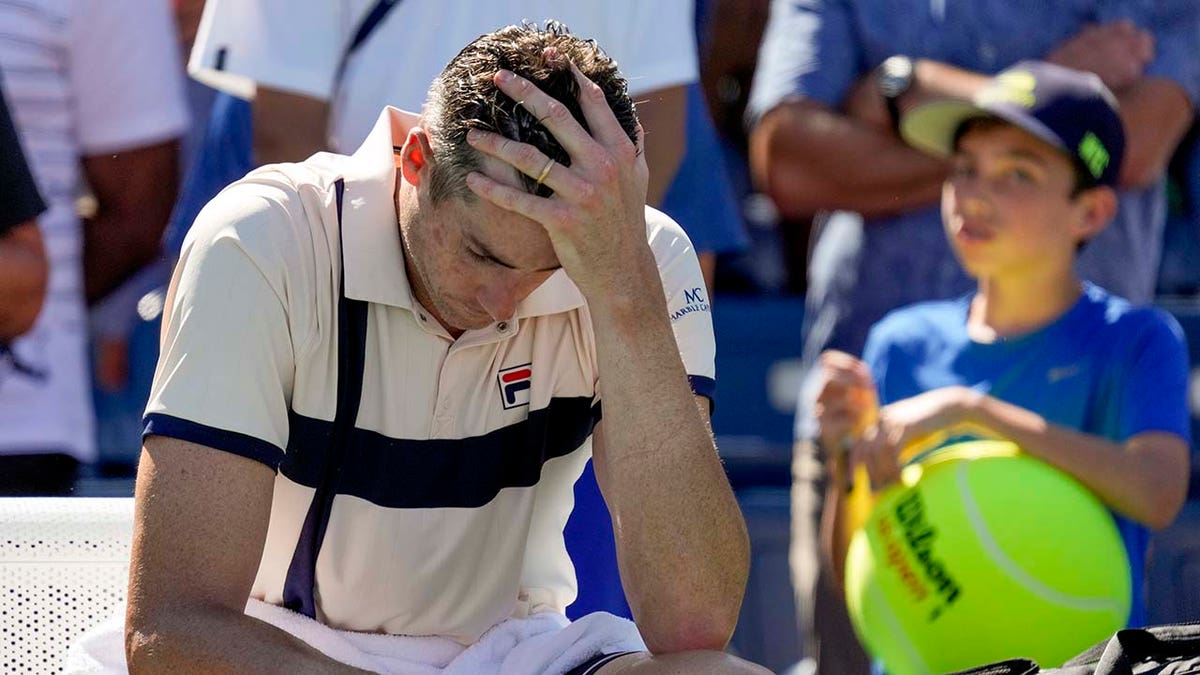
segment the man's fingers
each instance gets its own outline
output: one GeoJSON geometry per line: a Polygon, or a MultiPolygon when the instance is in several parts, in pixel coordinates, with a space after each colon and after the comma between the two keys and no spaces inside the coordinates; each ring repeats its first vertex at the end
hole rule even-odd
{"type": "Polygon", "coordinates": [[[518,142],[495,133],[473,129],[467,133],[467,143],[479,151],[505,162],[536,181],[547,186],[556,193],[565,196],[577,194],[582,188],[582,181],[569,168],[551,160],[548,156],[531,144],[518,142]]]}
{"type": "Polygon", "coordinates": [[[470,172],[465,179],[470,190],[481,198],[503,209],[523,215],[544,225],[558,222],[562,218],[556,202],[533,195],[523,190],[502,184],[479,172],[470,172]]]}
{"type": "MultiPolygon", "coordinates": [[[[606,148],[613,149],[634,146],[618,122],[601,88],[582,73],[572,62],[570,66],[580,90],[579,98],[582,110],[595,139],[606,148]]],[[[640,144],[632,150],[638,152],[642,146],[640,144]]]]}
{"type": "Polygon", "coordinates": [[[596,142],[580,124],[565,105],[541,91],[529,80],[505,69],[500,69],[494,77],[495,83],[502,92],[517,102],[538,119],[541,124],[546,127],[563,146],[574,160],[587,157],[596,150],[596,142]]]}

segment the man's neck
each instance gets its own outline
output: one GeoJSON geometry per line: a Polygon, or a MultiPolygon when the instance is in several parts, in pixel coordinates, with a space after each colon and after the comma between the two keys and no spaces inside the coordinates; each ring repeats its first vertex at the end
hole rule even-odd
{"type": "Polygon", "coordinates": [[[1017,279],[980,279],[977,292],[972,301],[967,322],[968,334],[977,341],[988,342],[1029,333],[1052,323],[1068,311],[1078,300],[1082,292],[1082,283],[1069,269],[1057,272],[1049,271],[1017,279]]]}

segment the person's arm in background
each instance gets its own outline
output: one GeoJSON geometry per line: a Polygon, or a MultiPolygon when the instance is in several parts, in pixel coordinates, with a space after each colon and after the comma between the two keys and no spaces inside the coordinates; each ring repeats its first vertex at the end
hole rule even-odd
{"type": "Polygon", "coordinates": [[[646,131],[645,151],[649,174],[646,202],[652,206],[659,206],[682,161],[686,148],[686,85],[673,85],[636,96],[639,120],[646,131]]]}
{"type": "Polygon", "coordinates": [[[304,94],[285,91],[266,86],[258,85],[251,105],[253,117],[254,161],[256,165],[302,161],[317,152],[328,150],[329,102],[304,94]]]}
{"type": "Polygon", "coordinates": [[[22,151],[17,135],[0,87],[0,341],[11,339],[28,331],[34,323],[44,301],[48,277],[48,263],[40,231],[35,219],[46,207],[39,193],[22,151]]]}
{"type": "MultiPolygon", "coordinates": [[[[848,18],[836,2],[817,12],[776,1],[762,53],[762,89],[776,91],[758,104],[761,116],[751,135],[751,167],[757,182],[772,196],[786,216],[803,217],[821,209],[846,208],[868,216],[895,212],[936,203],[944,173],[943,163],[907,146],[891,132],[883,100],[872,82],[872,74],[852,73],[858,79],[844,99],[810,73],[797,73],[795,64],[815,61],[804,50],[827,54],[849,38],[848,18]],[[781,89],[793,92],[798,83],[815,86],[814,96],[779,96],[781,89]]],[[[1145,32],[1117,22],[1086,27],[1045,57],[1063,65],[1096,71],[1116,92],[1130,135],[1122,177],[1129,186],[1148,184],[1158,177],[1190,121],[1191,106],[1182,106],[1184,89],[1160,77],[1142,78],[1151,55],[1147,53],[1145,32]]],[[[983,75],[931,60],[917,59],[913,88],[898,101],[903,109],[931,97],[967,97],[983,79],[983,75]]],[[[831,61],[831,70],[841,66],[831,61]]]]}
{"type": "MultiPolygon", "coordinates": [[[[1189,93],[1180,82],[1190,82],[1193,73],[1180,72],[1187,69],[1200,70],[1190,63],[1175,65],[1176,60],[1195,60],[1194,44],[1186,57],[1179,58],[1179,49],[1171,43],[1178,40],[1176,27],[1165,32],[1160,54],[1153,32],[1125,19],[1105,23],[1088,25],[1044,57],[1047,61],[1097,74],[1115,94],[1126,132],[1127,145],[1121,175],[1121,187],[1140,188],[1153,184],[1161,178],[1174,150],[1191,123],[1193,110],[1189,93]]],[[[984,75],[945,63],[927,59],[916,59],[913,86],[898,102],[903,111],[933,98],[969,98],[985,80],[984,75]]],[[[847,115],[883,130],[889,122],[883,99],[869,77],[857,83],[846,103],[847,115]]],[[[1193,28],[1189,35],[1200,34],[1200,19],[1197,10],[1189,10],[1191,16],[1174,17],[1174,21],[1193,28]]],[[[1143,20],[1146,24],[1156,23],[1154,17],[1143,20]]]]}
{"type": "Polygon", "coordinates": [[[1161,178],[1174,151],[1192,121],[1196,103],[1200,98],[1200,60],[1197,49],[1197,37],[1200,33],[1200,5],[1190,0],[1161,0],[1151,3],[1135,3],[1114,0],[1100,3],[1100,25],[1091,31],[1080,32],[1075,45],[1065,44],[1049,58],[1068,65],[1097,72],[1119,98],[1126,134],[1125,158],[1120,178],[1123,186],[1134,188],[1151,185],[1161,178]],[[1130,82],[1118,81],[1121,71],[1090,66],[1098,56],[1106,54],[1117,45],[1129,45],[1123,49],[1138,56],[1143,67],[1130,82]]]}
{"type": "Polygon", "coordinates": [[[84,172],[96,204],[96,212],[84,220],[84,263],[86,294],[90,304],[102,298],[143,267],[161,256],[161,238],[177,195],[179,166],[178,141],[172,141],[106,154],[83,157],[84,172]]]}
{"type": "Polygon", "coordinates": [[[813,6],[784,0],[774,0],[765,32],[747,113],[754,122],[749,137],[750,168],[757,185],[770,196],[785,217],[802,220],[821,210],[844,208],[871,215],[899,212],[936,203],[945,171],[943,162],[904,145],[890,131],[855,119],[841,112],[842,101],[868,66],[860,62],[859,49],[850,9],[843,2],[833,1],[813,6]]]}
{"type": "Polygon", "coordinates": [[[84,272],[88,301],[99,299],[160,254],[160,240],[176,197],[179,169],[177,140],[186,128],[188,120],[178,56],[176,29],[168,3],[113,0],[101,3],[87,3],[70,26],[71,86],[76,108],[82,169],[96,201],[95,215],[84,221],[84,272]]]}
{"type": "Polygon", "coordinates": [[[0,224],[0,341],[8,340],[23,334],[32,328],[44,302],[49,272],[47,257],[38,225],[35,220],[27,220],[7,228],[0,224]]]}

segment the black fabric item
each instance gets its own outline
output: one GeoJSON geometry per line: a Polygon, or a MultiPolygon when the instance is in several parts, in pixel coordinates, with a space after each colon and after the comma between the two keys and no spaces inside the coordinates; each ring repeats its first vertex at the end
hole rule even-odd
{"type": "Polygon", "coordinates": [[[3,82],[0,80],[0,235],[4,234],[15,226],[35,218],[47,208],[40,196],[24,155],[2,91],[3,82]]]}
{"type": "Polygon", "coordinates": [[[25,496],[31,497],[68,496],[73,492],[78,472],[79,462],[71,456],[61,453],[49,453],[47,454],[26,454],[0,455],[0,496],[8,497],[25,496]]]}
{"type": "Polygon", "coordinates": [[[1098,675],[1200,674],[1200,623],[1189,623],[1118,631],[1108,642],[1097,645],[1065,664],[1063,670],[1048,672],[1074,673],[1068,668],[1077,667],[1093,667],[1092,672],[1098,675]]]}
{"type": "Polygon", "coordinates": [[[636,652],[618,652],[609,654],[601,653],[588,659],[584,662],[568,671],[563,675],[593,675],[602,667],[621,657],[636,652]]]}
{"type": "Polygon", "coordinates": [[[1042,670],[1034,662],[1027,659],[1015,659],[957,672],[956,675],[1200,675],[1200,622],[1193,623],[1164,625],[1138,629],[1125,629],[1117,632],[1111,639],[1098,643],[1058,668],[1042,670]]]}

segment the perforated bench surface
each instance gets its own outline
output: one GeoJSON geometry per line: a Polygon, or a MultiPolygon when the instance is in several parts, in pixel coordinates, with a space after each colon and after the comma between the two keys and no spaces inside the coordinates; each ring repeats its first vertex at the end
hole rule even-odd
{"type": "Polygon", "coordinates": [[[0,498],[0,673],[59,673],[69,645],[87,630],[110,616],[125,598],[128,576],[133,500],[126,498],[0,498]]]}

